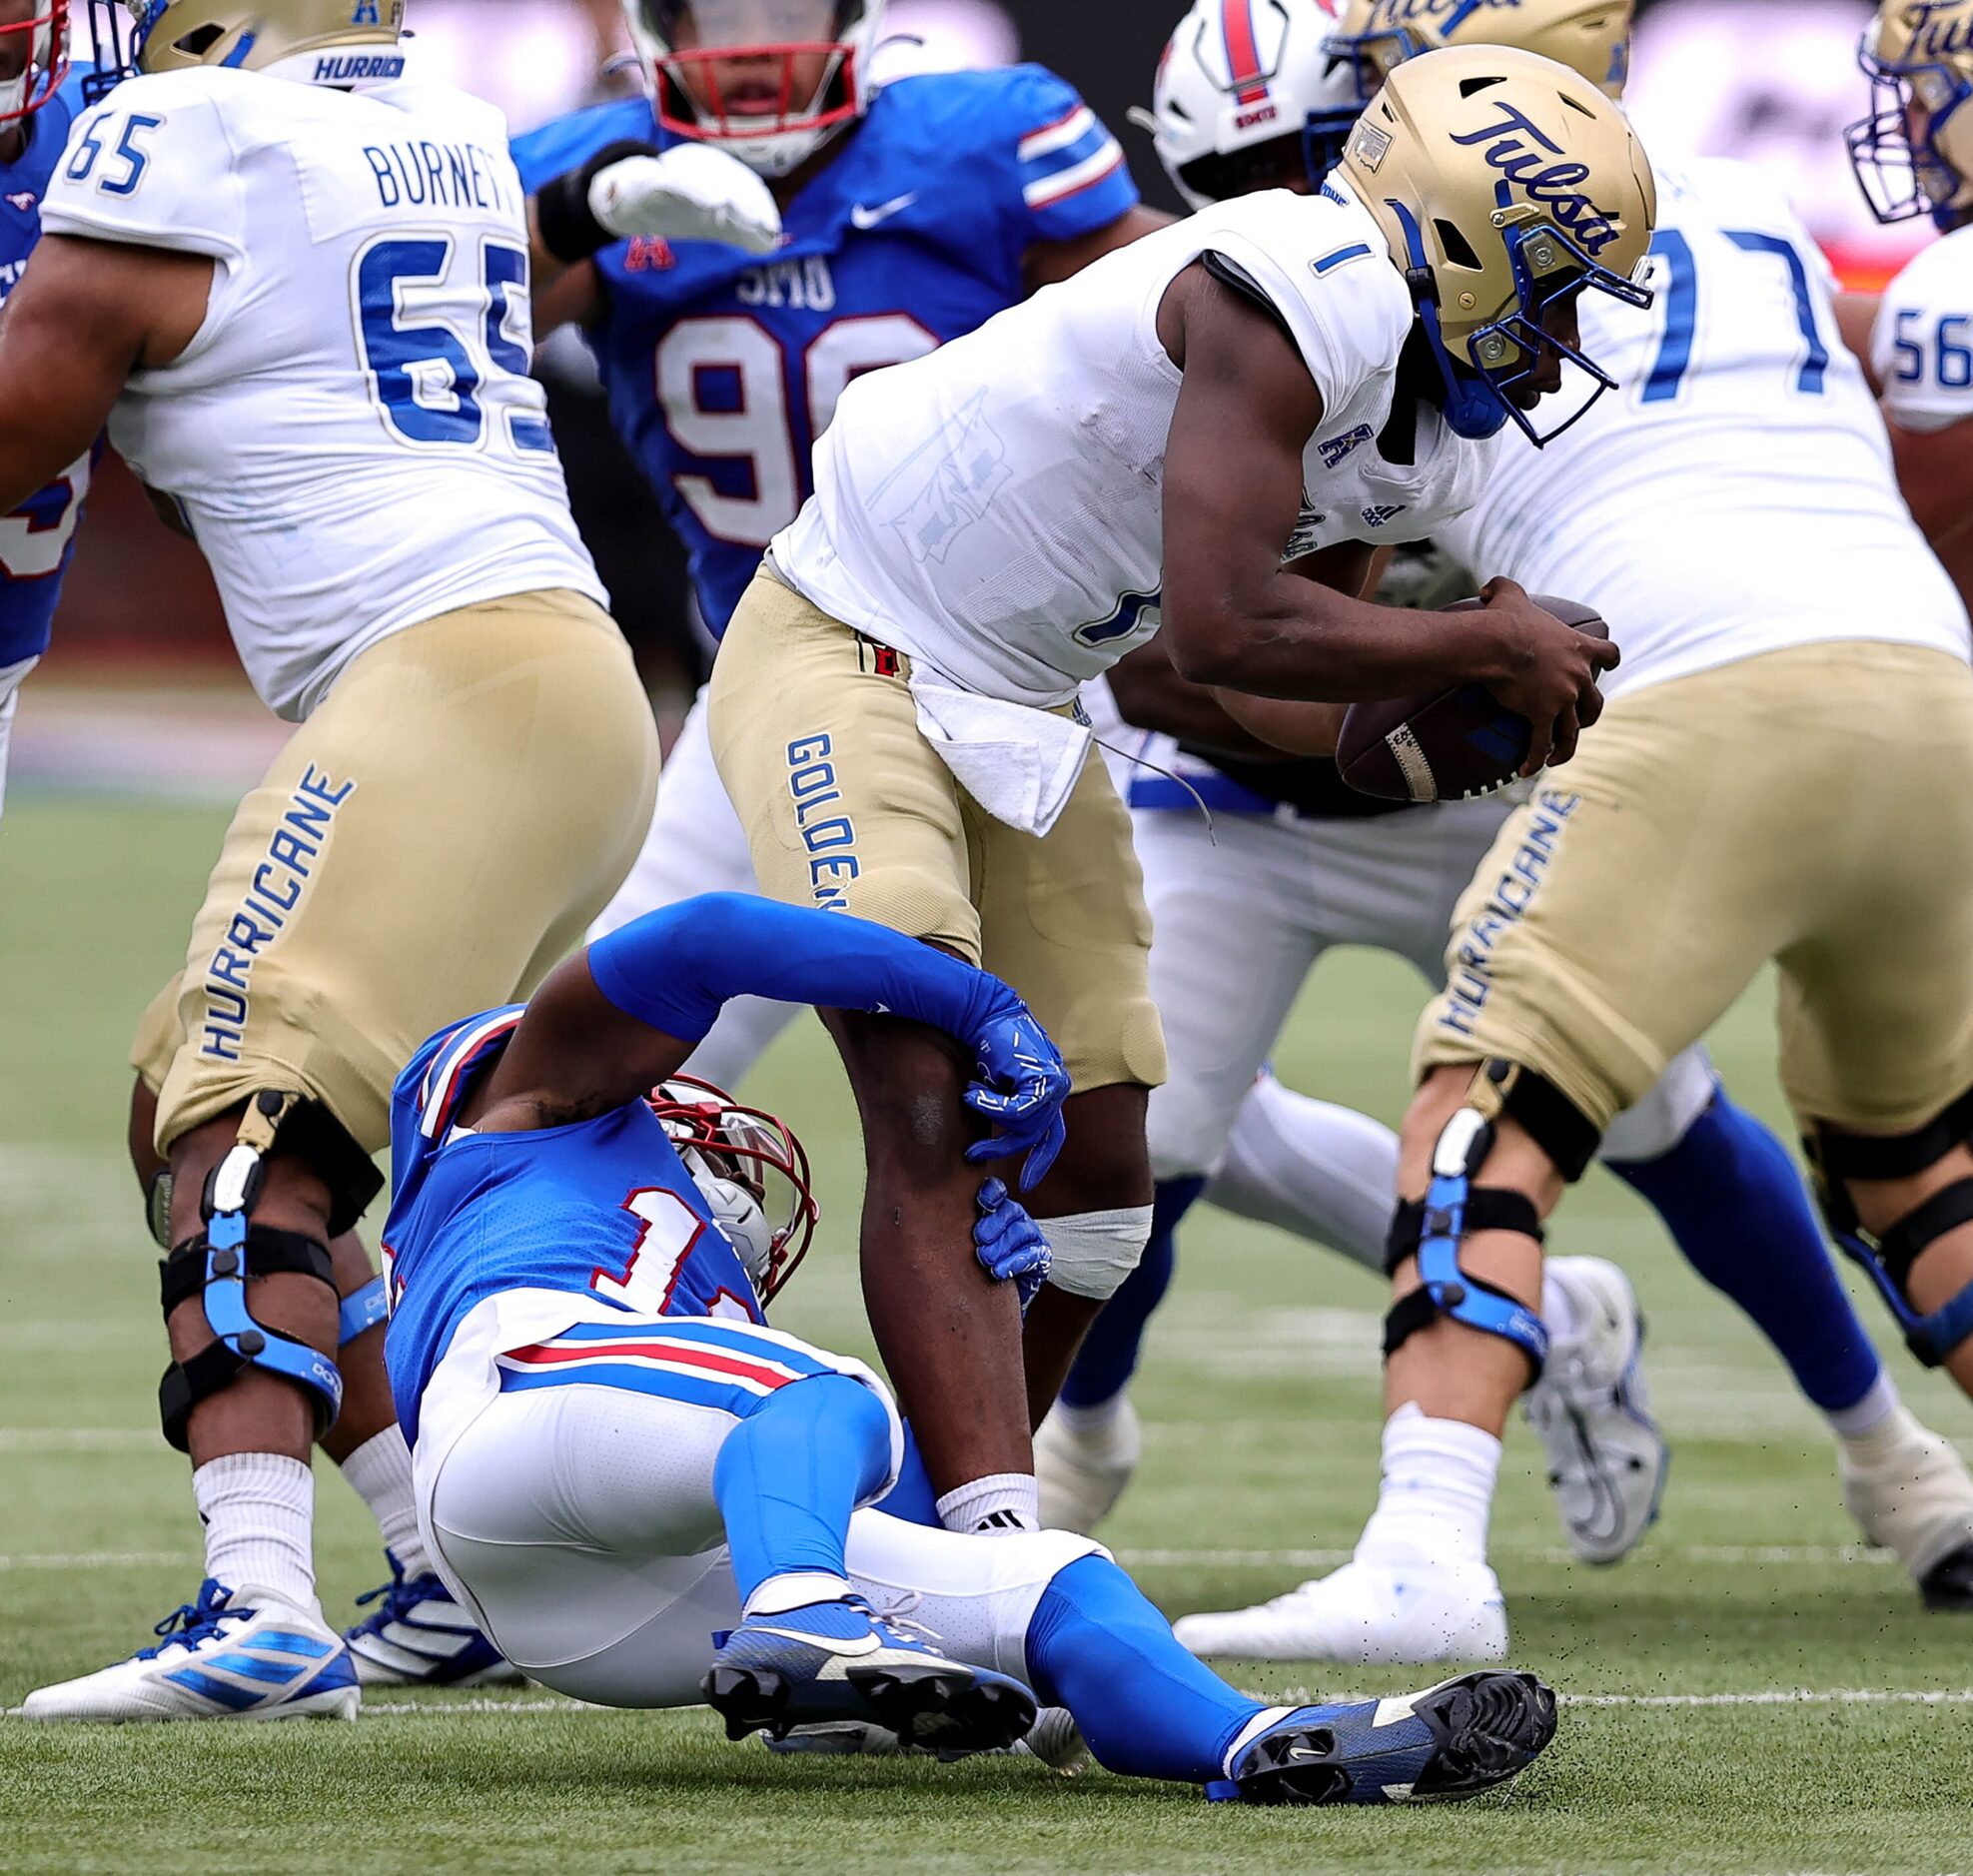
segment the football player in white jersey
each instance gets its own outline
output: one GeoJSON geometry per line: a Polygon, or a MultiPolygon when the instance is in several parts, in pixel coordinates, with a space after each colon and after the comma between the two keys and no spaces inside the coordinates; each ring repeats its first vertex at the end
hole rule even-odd
{"type": "MultiPolygon", "coordinates": [[[[1252,1610],[1185,1617],[1180,1637],[1198,1651],[1367,1660],[1499,1655],[1506,1615],[1484,1543],[1505,1417],[1547,1353],[1538,1319],[1541,1226],[1614,1117],[1725,1010],[1769,958],[1781,970],[1781,1077],[1819,1167],[1825,1211],[1845,1246],[1865,1255],[1920,1354],[1973,1380],[1973,1156],[1964,1144],[1973,1074],[1973,834],[1958,807],[1973,786],[1973,678],[1966,611],[1898,496],[1882,427],[1857,364],[1836,340],[1826,267],[1772,182],[1737,164],[1707,163],[1660,176],[1652,309],[1585,304],[1583,335],[1626,387],[1546,453],[1501,457],[1479,504],[1445,533],[1458,557],[1596,604],[1626,644],[1601,721],[1566,775],[1546,781],[1504,827],[1454,916],[1446,989],[1423,1013],[1414,1056],[1420,1087],[1403,1126],[1382,1495],[1350,1565],[1252,1610]]],[[[1973,1571],[1973,1507],[1962,1462],[1911,1419],[1883,1381],[1834,1423],[1852,1507],[1938,1602],[1963,1607],[1973,1571]]]]}
{"type": "Polygon", "coordinates": [[[134,1157],[152,1189],[173,1361],[160,1390],[167,1438],[192,1457],[209,1577],[167,1649],[29,1696],[32,1718],[272,1717],[357,1710],[359,1661],[320,1613],[313,1576],[311,1447],[321,1440],[378,1513],[395,1566],[382,1611],[357,1632],[365,1678],[460,1678],[504,1670],[430,1570],[381,1360],[382,1291],[351,1228],[376,1190],[393,1075],[435,1021],[530,987],[573,943],[629,865],[652,801],[658,754],[647,707],[572,519],[539,389],[528,377],[527,224],[500,112],[405,70],[401,0],[154,0],[95,12],[102,78],[40,205],[46,235],[0,329],[0,511],[49,478],[102,432],[191,531],[209,560],[244,664],[264,702],[299,727],[231,824],[179,977],[148,1011],[135,1048],[134,1157]],[[204,1657],[251,1649],[253,1693],[201,1674],[204,1657]]]}
{"type": "Polygon", "coordinates": [[[1880,395],[1903,490],[1916,518],[1964,596],[1973,599],[1973,0],[1885,0],[1864,39],[1859,58],[1874,84],[1874,111],[1848,132],[1853,163],[1874,212],[1886,223],[1930,215],[1942,233],[1905,266],[1877,303],[1864,351],[1880,395]]]}
{"type": "Polygon", "coordinates": [[[1035,1516],[1028,1413],[1049,1406],[1087,1321],[1134,1267],[1151,1224],[1144,1100],[1165,1069],[1145,973],[1149,934],[1126,815],[1073,710],[1077,687],[1164,625],[1188,673],[1333,728],[1335,706],[1297,701],[1388,694],[1474,666],[1566,757],[1607,658],[1504,585],[1484,611],[1460,616],[1373,607],[1357,597],[1369,551],[1350,541],[1343,589],[1280,574],[1282,550],[1304,514],[1303,489],[1354,488],[1353,449],[1424,403],[1445,409],[1458,436],[1418,427],[1452,470],[1457,447],[1514,425],[1538,438],[1569,359],[1589,390],[1594,372],[1570,339],[1578,293],[1632,297],[1652,211],[1642,154],[1605,100],[1550,62],[1490,49],[1420,62],[1380,99],[1361,154],[1318,199],[1270,192],[1150,235],[928,356],[853,382],[815,453],[816,494],[775,542],[730,625],[711,683],[710,737],[764,888],[775,897],[855,911],[996,968],[1021,986],[1071,1065],[1070,1148],[1031,1202],[1055,1246],[1054,1275],[1022,1330],[966,1269],[969,1127],[948,1060],[915,1038],[851,1017],[832,1018],[873,1144],[865,1245],[898,1273],[878,1307],[906,1312],[959,1414],[914,1424],[940,1493],[1035,1516]],[[1529,199],[1516,182],[1550,156],[1577,181],[1529,199]]]}
{"type": "MultiPolygon", "coordinates": [[[[1443,979],[1444,932],[1459,894],[1514,803],[1511,793],[1412,810],[1353,791],[1328,759],[1288,760],[1230,720],[1207,689],[1179,678],[1159,640],[1126,657],[1109,680],[1130,723],[1170,734],[1123,739],[1138,761],[1122,780],[1155,931],[1149,972],[1171,1055],[1171,1079],[1150,1097],[1148,1131],[1157,1195],[1146,1257],[1094,1327],[1035,1445],[1046,1522],[1088,1531],[1108,1512],[1133,1474],[1143,1440],[1126,1389],[1145,1327],[1173,1273],[1175,1227],[1202,1189],[1216,1206],[1304,1233],[1382,1274],[1397,1160],[1397,1136],[1364,1115],[1291,1093],[1262,1071],[1288,1011],[1315,961],[1333,945],[1366,943],[1410,959],[1435,984],[1443,979]]],[[[1140,115],[1174,184],[1195,209],[1276,186],[1311,194],[1334,163],[1363,103],[1354,63],[1329,49],[1345,22],[1329,0],[1195,0],[1158,63],[1153,111],[1140,115]]],[[[1622,1273],[1602,1260],[1554,1259],[1546,1276],[1545,1321],[1572,1326],[1527,1409],[1543,1435],[1565,1533],[1585,1558],[1610,1562],[1633,1546],[1656,1511],[1666,1447],[1647,1411],[1636,1302],[1622,1273]]],[[[1359,488],[1324,488],[1325,527],[1373,544],[1419,541],[1472,502],[1491,452],[1455,446],[1439,412],[1420,411],[1425,446],[1395,435],[1356,444],[1346,463],[1359,488]],[[1389,462],[1382,443],[1413,457],[1389,462]]],[[[1673,1064],[1660,1090],[1617,1123],[1611,1151],[1644,1160],[1669,1150],[1714,1093],[1710,1067],[1699,1050],[1673,1064]]],[[[1603,71],[1610,41],[1628,38],[1628,5],[1599,5],[1603,71]]],[[[1574,55],[1570,43],[1525,48],[1574,55]]],[[[1591,62],[1564,56],[1588,77],[1591,62]]]]}
{"type": "MultiPolygon", "coordinates": [[[[1397,1136],[1362,1115],[1294,1093],[1256,1070],[1311,960],[1332,943],[1368,942],[1412,959],[1434,984],[1444,983],[1444,934],[1458,897],[1514,801],[1508,796],[1413,811],[1349,794],[1329,764],[1207,760],[1210,749],[1243,749],[1232,726],[1212,721],[1210,698],[1179,680],[1154,642],[1112,674],[1133,715],[1193,740],[1154,745],[1151,759],[1179,776],[1142,768],[1126,787],[1155,927],[1151,972],[1173,1059],[1173,1076],[1149,1104],[1159,1215],[1143,1264],[1097,1322],[1036,1444],[1047,1521],[1087,1529],[1128,1482],[1141,1441],[1125,1389],[1146,1323],[1172,1273],[1170,1226],[1205,1173],[1211,1203],[1330,1244],[1382,1272],[1398,1158],[1397,1136]],[[1199,788],[1215,810],[1210,828],[1185,790],[1199,788]],[[1230,902],[1247,913],[1231,930],[1217,911],[1230,902]],[[1355,799],[1378,820],[1336,818],[1355,799]]],[[[1832,1266],[1800,1177],[1783,1145],[1720,1089],[1700,1047],[1677,1056],[1654,1094],[1611,1124],[1599,1157],[1656,1208],[1693,1267],[1741,1306],[1787,1361],[1805,1395],[1842,1430],[1887,1402],[1881,1364],[1832,1266]]],[[[1336,18],[1263,0],[1201,0],[1178,29],[1159,70],[1154,130],[1173,181],[1193,193],[1316,167],[1353,120],[1360,61],[1373,60],[1393,31],[1386,7],[1356,0],[1336,18]],[[1225,22],[1249,6],[1269,97],[1244,103],[1225,22]]],[[[1641,1394],[1640,1318],[1624,1275],[1602,1260],[1548,1259],[1540,1313],[1552,1339],[1548,1364],[1523,1406],[1541,1435],[1566,1534],[1585,1560],[1612,1562],[1640,1538],[1655,1508],[1665,1453],[1641,1394]]],[[[1523,0],[1510,12],[1465,24],[1474,35],[1555,55],[1594,81],[1626,70],[1629,8],[1602,0],[1523,0]]],[[[1921,1453],[1909,1443],[1844,1441],[1846,1495],[1866,1514],[1921,1453]]],[[[1932,1601],[1951,1599],[1956,1577],[1919,1551],[1932,1601]]]]}

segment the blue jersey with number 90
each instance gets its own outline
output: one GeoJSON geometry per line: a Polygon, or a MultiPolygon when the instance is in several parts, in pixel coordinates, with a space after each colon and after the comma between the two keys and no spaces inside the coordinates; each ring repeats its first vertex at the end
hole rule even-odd
{"type": "MultiPolygon", "coordinates": [[[[44,653],[89,481],[93,453],[82,456],[58,478],[0,519],[0,668],[44,653]]],[[[81,104],[80,77],[72,77],[47,104],[26,119],[27,146],[16,162],[0,164],[0,303],[16,287],[41,233],[41,202],[81,104]]]]}
{"type": "MultiPolygon", "coordinates": [[[[1120,147],[1068,84],[1037,66],[920,76],[885,85],[827,166],[783,209],[787,241],[764,261],[721,243],[628,240],[597,255],[605,308],[586,336],[600,368],[615,425],[687,547],[702,610],[714,633],[722,630],[767,544],[812,491],[810,453],[844,386],[858,374],[917,357],[977,327],[1024,296],[1023,258],[1035,244],[1072,240],[1112,224],[1138,201],[1120,147]]],[[[574,114],[517,140],[513,155],[529,194],[621,138],[661,141],[649,104],[635,99],[574,114]]]]}

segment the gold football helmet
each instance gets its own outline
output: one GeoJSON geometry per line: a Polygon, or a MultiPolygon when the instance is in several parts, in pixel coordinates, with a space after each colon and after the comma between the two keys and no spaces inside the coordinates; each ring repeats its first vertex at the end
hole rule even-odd
{"type": "Polygon", "coordinates": [[[1448,422],[1463,436],[1488,436],[1510,417],[1537,445],[1559,434],[1615,382],[1570,342],[1573,297],[1588,288],[1641,308],[1652,299],[1641,279],[1656,212],[1655,186],[1645,153],[1619,109],[1572,70],[1527,52],[1489,44],[1433,51],[1394,68],[1352,132],[1337,172],[1374,215],[1411,287],[1446,382],[1448,422]],[[1539,432],[1526,416],[1539,394],[1555,388],[1551,358],[1586,372],[1593,389],[1561,423],[1539,432]]]}
{"type": "Polygon", "coordinates": [[[405,0],[89,0],[99,76],[93,88],[99,91],[125,77],[212,65],[257,70],[309,51],[396,45],[403,32],[405,0]]]}
{"type": "Polygon", "coordinates": [[[1858,60],[1872,82],[1872,114],[1849,127],[1847,139],[1852,164],[1873,213],[1882,222],[1896,222],[1930,212],[1942,228],[1956,227],[1973,213],[1973,0],[1884,0],[1864,34],[1858,60]]]}
{"type": "Polygon", "coordinates": [[[1366,98],[1395,66],[1426,51],[1483,43],[1508,46],[1545,56],[1569,67],[1613,99],[1620,97],[1628,74],[1634,0],[1351,0],[1327,46],[1332,55],[1355,62],[1366,98]]]}

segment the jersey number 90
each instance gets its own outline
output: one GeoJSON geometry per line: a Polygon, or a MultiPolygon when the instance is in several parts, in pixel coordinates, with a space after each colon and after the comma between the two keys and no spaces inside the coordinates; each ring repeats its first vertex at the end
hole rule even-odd
{"type": "Polygon", "coordinates": [[[542,390],[528,376],[531,337],[527,255],[518,245],[488,239],[463,255],[453,235],[383,237],[366,244],[353,265],[352,288],[359,352],[385,425],[398,440],[414,448],[482,448],[490,434],[522,454],[554,454],[542,390]]]}
{"type": "MultiPolygon", "coordinates": [[[[708,533],[723,541],[759,549],[795,517],[807,483],[799,461],[782,346],[763,325],[746,315],[707,315],[681,319],[655,348],[656,396],[672,439],[680,450],[696,458],[735,466],[725,487],[704,473],[678,471],[673,484],[708,533]]],[[[819,437],[830,421],[839,397],[852,379],[865,372],[917,358],[935,349],[939,341],[909,315],[892,313],[838,318],[822,329],[801,354],[800,379],[811,437],[819,437]]]]}

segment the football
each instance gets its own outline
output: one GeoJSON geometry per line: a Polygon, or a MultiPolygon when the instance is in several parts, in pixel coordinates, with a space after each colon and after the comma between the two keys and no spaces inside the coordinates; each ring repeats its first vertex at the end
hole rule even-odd
{"type": "MultiPolygon", "coordinates": [[[[1383,798],[1420,803],[1469,798],[1493,792],[1514,780],[1531,744],[1527,719],[1505,707],[1477,682],[1404,698],[1361,702],[1348,709],[1335,756],[1344,782],[1357,791],[1383,798]]],[[[1530,593],[1533,602],[1563,622],[1600,639],[1609,637],[1607,625],[1593,609],[1572,600],[1530,593]]],[[[1480,609],[1481,600],[1471,597],[1444,608],[1449,612],[1480,609]]]]}

